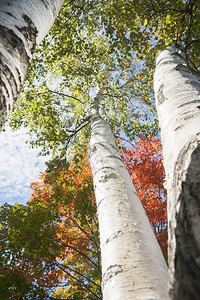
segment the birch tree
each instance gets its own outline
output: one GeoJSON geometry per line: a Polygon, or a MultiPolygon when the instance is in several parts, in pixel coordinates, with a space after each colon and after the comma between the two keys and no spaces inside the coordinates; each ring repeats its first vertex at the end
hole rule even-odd
{"type": "Polygon", "coordinates": [[[0,14],[0,88],[0,128],[4,124],[7,117],[12,110],[15,102],[24,83],[30,62],[37,46],[48,32],[52,26],[59,11],[64,1],[65,0],[47,0],[49,1],[36,0],[30,1],[20,0],[12,1],[14,0],[7,1],[1,0],[0,5],[1,9],[0,14]]]}
{"type": "Polygon", "coordinates": [[[188,67],[185,60],[187,55],[184,50],[178,47],[168,47],[157,56],[157,63],[155,75],[155,91],[163,148],[164,162],[166,173],[166,182],[168,194],[169,240],[170,238],[169,261],[169,265],[171,273],[172,292],[171,290],[172,299],[198,299],[200,292],[198,283],[200,276],[200,265],[198,260],[200,249],[200,206],[199,202],[200,188],[200,105],[200,81],[193,70],[188,67]]]}
{"type": "Polygon", "coordinates": [[[92,171],[99,223],[101,247],[102,265],[102,284],[103,300],[109,300],[114,299],[118,300],[123,299],[168,299],[168,290],[167,286],[168,278],[168,270],[160,248],[157,243],[156,239],[131,179],[117,150],[112,132],[110,127],[100,116],[98,110],[99,101],[103,97],[99,90],[91,108],[91,118],[92,134],[90,142],[90,150],[89,154],[91,167],[92,171]]]}

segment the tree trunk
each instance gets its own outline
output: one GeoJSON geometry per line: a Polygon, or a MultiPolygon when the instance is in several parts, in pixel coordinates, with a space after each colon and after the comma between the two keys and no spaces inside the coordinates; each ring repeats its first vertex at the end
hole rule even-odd
{"type": "Polygon", "coordinates": [[[10,113],[22,87],[27,74],[29,64],[36,47],[48,32],[52,26],[64,0],[0,0],[0,9],[1,7],[0,16],[0,128],[4,124],[7,117],[10,113]]]}
{"type": "Polygon", "coordinates": [[[137,195],[136,190],[117,150],[112,132],[110,127],[100,116],[98,112],[98,101],[102,95],[98,93],[93,104],[91,111],[91,118],[92,134],[89,155],[93,178],[99,223],[102,261],[102,291],[104,300],[137,300],[141,299],[152,300],[163,300],[168,299],[168,270],[160,248],[158,244],[140,200],[137,195]]]}
{"type": "Polygon", "coordinates": [[[168,199],[169,239],[169,261],[171,289],[170,293],[171,299],[182,300],[197,300],[200,296],[200,129],[200,81],[195,74],[186,64],[184,51],[175,47],[168,47],[158,54],[154,81],[157,109],[161,131],[161,136],[162,140],[168,199]]]}

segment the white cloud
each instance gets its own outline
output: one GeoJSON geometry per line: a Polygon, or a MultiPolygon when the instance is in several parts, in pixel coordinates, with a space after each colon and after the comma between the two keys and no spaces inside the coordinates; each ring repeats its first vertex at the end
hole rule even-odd
{"type": "Polygon", "coordinates": [[[27,144],[24,143],[28,138],[25,132],[25,129],[21,129],[17,131],[13,132],[8,128],[6,128],[6,131],[0,133],[0,206],[6,202],[10,204],[18,203],[25,204],[31,194],[31,190],[29,187],[30,183],[34,181],[38,181],[38,177],[40,172],[45,170],[45,161],[49,160],[49,157],[37,157],[40,149],[33,149],[27,144]]]}

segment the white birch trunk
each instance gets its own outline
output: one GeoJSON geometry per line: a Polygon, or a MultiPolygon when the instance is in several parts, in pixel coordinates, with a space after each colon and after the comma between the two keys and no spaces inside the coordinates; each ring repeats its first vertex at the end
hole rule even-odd
{"type": "Polygon", "coordinates": [[[185,53],[177,47],[169,47],[158,54],[154,81],[157,110],[159,119],[163,149],[164,163],[166,174],[166,181],[168,197],[169,240],[169,265],[171,276],[171,290],[170,294],[172,299],[181,300],[195,300],[200,299],[200,81],[192,70],[188,68],[185,62],[185,53]]]}
{"type": "Polygon", "coordinates": [[[112,132],[110,127],[100,116],[98,112],[98,100],[102,95],[98,93],[93,105],[91,112],[91,117],[92,135],[90,143],[90,150],[89,155],[93,178],[99,223],[102,261],[102,291],[104,300],[164,300],[168,299],[168,270],[160,248],[153,232],[147,216],[138,197],[134,186],[122,160],[117,150],[112,132]]]}
{"type": "Polygon", "coordinates": [[[29,64],[36,47],[48,32],[52,26],[64,0],[0,0],[0,128],[4,124],[7,117],[10,113],[17,98],[24,81],[27,74],[29,64]]]}

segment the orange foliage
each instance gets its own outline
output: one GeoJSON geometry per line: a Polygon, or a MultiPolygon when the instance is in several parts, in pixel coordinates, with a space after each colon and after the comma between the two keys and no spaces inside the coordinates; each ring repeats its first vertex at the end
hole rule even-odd
{"type": "Polygon", "coordinates": [[[166,196],[166,191],[163,184],[165,175],[162,160],[162,149],[160,141],[158,138],[153,138],[153,137],[149,140],[145,139],[145,140],[140,139],[136,144],[135,142],[135,148],[129,149],[123,147],[120,149],[120,153],[123,160],[135,186],[139,197],[145,209],[154,230],[157,239],[160,245],[165,257],[167,256],[167,219],[166,196]]]}
{"type": "Polygon", "coordinates": [[[46,174],[41,172],[40,176],[41,182],[37,182],[30,184],[33,191],[28,205],[40,205],[42,209],[50,210],[52,213],[57,215],[56,220],[54,243],[60,246],[60,251],[54,255],[53,247],[51,248],[52,254],[60,267],[57,271],[57,278],[61,283],[66,282],[68,287],[55,291],[61,298],[66,292],[73,294],[79,290],[80,298],[86,297],[87,292],[89,296],[101,293],[99,281],[101,277],[100,260],[100,253],[98,233],[98,227],[94,197],[91,171],[86,157],[82,159],[75,155],[75,159],[71,164],[67,164],[59,166],[54,166],[53,170],[46,174]]]}

